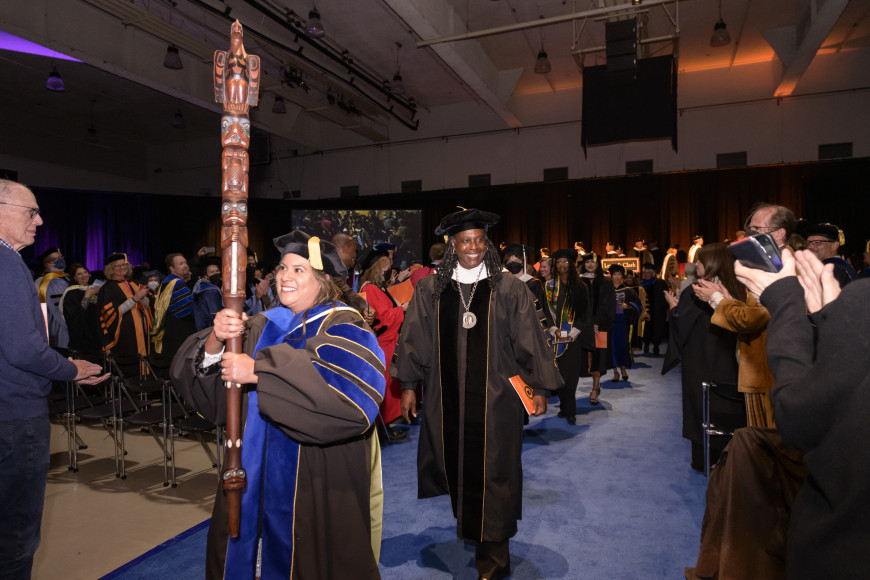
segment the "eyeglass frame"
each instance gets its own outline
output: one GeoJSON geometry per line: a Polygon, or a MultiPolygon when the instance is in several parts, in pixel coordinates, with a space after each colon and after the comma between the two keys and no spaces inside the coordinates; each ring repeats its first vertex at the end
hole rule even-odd
{"type": "Polygon", "coordinates": [[[750,235],[766,233],[760,230],[775,231],[782,228],[779,226],[753,226],[746,224],[744,228],[745,233],[750,235]]]}
{"type": "Polygon", "coordinates": [[[832,243],[836,242],[833,240],[823,239],[821,240],[807,240],[806,243],[807,246],[818,246],[824,243],[832,243]]]}
{"type": "Polygon", "coordinates": [[[34,219],[38,215],[40,215],[40,208],[36,207],[25,206],[23,205],[0,201],[0,204],[13,206],[17,207],[21,207],[29,210],[30,214],[30,220],[34,219]]]}

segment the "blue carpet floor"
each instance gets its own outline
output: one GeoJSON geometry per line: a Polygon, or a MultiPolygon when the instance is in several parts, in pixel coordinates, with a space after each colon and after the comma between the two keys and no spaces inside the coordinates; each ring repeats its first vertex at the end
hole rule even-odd
{"type": "MultiPolygon", "coordinates": [[[[661,358],[639,356],[628,382],[602,381],[601,405],[591,407],[587,401],[592,379],[582,379],[578,391],[576,426],[556,417],[558,399],[552,398],[547,415],[530,420],[524,444],[524,506],[518,534],[510,541],[513,579],[682,579],[684,566],[693,566],[697,556],[707,480],[690,468],[689,443],[681,437],[681,401],[679,368],[663,378],[660,374],[661,358]]],[[[384,580],[476,579],[473,548],[457,540],[448,497],[416,500],[415,456],[418,427],[408,427],[409,440],[384,448],[383,461],[386,503],[380,568],[384,580]]],[[[114,579],[194,579],[203,577],[206,528],[201,524],[104,577],[114,579]]]]}

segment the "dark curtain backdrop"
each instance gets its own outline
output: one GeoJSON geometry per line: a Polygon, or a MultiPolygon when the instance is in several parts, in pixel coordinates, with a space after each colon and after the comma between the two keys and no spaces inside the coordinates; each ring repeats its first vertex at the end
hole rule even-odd
{"type": "MultiPolygon", "coordinates": [[[[798,217],[837,224],[846,232],[847,252],[857,251],[862,241],[870,237],[870,195],[866,195],[870,178],[870,158],[840,161],[527,184],[509,185],[314,201],[250,199],[249,244],[261,259],[274,263],[279,257],[270,240],[290,230],[291,209],[377,209],[421,209],[423,232],[432,232],[443,216],[459,207],[476,207],[500,214],[503,220],[490,232],[494,242],[521,241],[536,248],[573,247],[573,241],[583,241],[586,248],[601,253],[607,240],[632,246],[636,238],[657,239],[663,248],[673,241],[688,249],[692,234],[702,234],[708,243],[734,237],[754,203],[762,200],[792,207],[798,217]]],[[[34,245],[22,252],[26,260],[55,245],[63,249],[68,263],[84,260],[90,269],[102,269],[102,258],[113,251],[126,251],[134,265],[146,261],[164,271],[163,256],[179,250],[190,259],[201,246],[219,246],[219,199],[214,197],[189,197],[41,189],[34,189],[45,220],[34,245]]],[[[424,233],[422,255],[428,255],[428,246],[438,238],[424,233]]]]}

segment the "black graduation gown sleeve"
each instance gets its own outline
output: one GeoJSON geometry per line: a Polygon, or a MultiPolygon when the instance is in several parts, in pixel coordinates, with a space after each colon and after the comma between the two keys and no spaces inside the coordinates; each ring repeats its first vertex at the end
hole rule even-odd
{"type": "Polygon", "coordinates": [[[870,536],[870,448],[866,443],[870,435],[870,333],[870,280],[859,280],[845,286],[838,298],[813,315],[816,329],[808,322],[802,288],[795,276],[771,284],[760,297],[771,316],[768,331],[768,360],[776,383],[771,395],[778,428],[786,442],[803,452],[809,475],[793,508],[788,541],[788,578],[808,578],[832,576],[855,578],[865,576],[870,565],[870,552],[866,550],[870,536]]]}
{"type": "Polygon", "coordinates": [[[544,331],[548,333],[550,327],[555,325],[549,307],[547,306],[546,295],[542,283],[538,278],[533,278],[525,282],[534,297],[535,301],[535,308],[544,331]]]}
{"type": "Polygon", "coordinates": [[[599,331],[608,332],[610,331],[615,320],[616,302],[615,289],[609,279],[597,278],[599,296],[595,312],[593,318],[594,324],[598,325],[599,331]]]}

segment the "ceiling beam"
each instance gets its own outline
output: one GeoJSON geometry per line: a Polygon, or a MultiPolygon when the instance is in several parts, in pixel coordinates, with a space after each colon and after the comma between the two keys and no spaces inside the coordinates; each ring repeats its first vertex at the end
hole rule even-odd
{"type": "Polygon", "coordinates": [[[812,62],[819,49],[848,5],[849,0],[828,0],[821,2],[814,0],[807,0],[796,25],[765,30],[762,34],[785,66],[782,78],[773,95],[778,97],[791,95],[802,77],[812,62]]]}
{"type": "MultiPolygon", "coordinates": [[[[470,88],[511,128],[521,127],[522,123],[508,107],[506,103],[511,95],[523,69],[499,71],[479,44],[474,41],[458,44],[442,44],[430,47],[447,66],[470,88]]],[[[423,39],[434,38],[444,34],[451,26],[456,27],[456,21],[463,29],[465,25],[450,5],[440,0],[384,0],[387,5],[402,19],[413,32],[423,39]]]]}

